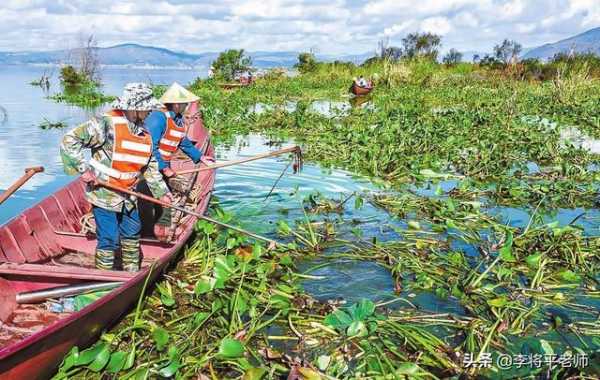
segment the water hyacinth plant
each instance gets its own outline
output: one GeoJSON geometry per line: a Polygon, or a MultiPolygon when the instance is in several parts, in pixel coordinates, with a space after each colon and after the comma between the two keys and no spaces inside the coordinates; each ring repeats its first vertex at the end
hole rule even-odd
{"type": "MultiPolygon", "coordinates": [[[[600,319],[598,211],[596,205],[597,156],[594,152],[564,141],[563,129],[575,128],[591,137],[598,135],[600,86],[596,79],[565,71],[554,83],[520,80],[493,69],[468,64],[442,65],[417,60],[408,62],[377,62],[364,66],[323,64],[299,76],[266,75],[251,86],[224,92],[214,80],[198,80],[189,87],[201,97],[204,121],[216,142],[224,146],[240,135],[257,132],[278,142],[292,139],[303,146],[305,158],[326,168],[342,168],[370,178],[377,188],[367,193],[349,191],[334,198],[314,191],[270,226],[270,233],[284,242],[276,252],[200,221],[196,226],[196,239],[188,246],[183,259],[125,319],[88,350],[73,350],[64,362],[56,378],[107,376],[130,378],[354,379],[517,378],[592,378],[599,375],[600,319]],[[369,262],[386,272],[392,285],[380,299],[324,299],[303,289],[312,281],[324,280],[319,270],[342,262],[369,262]],[[504,355],[586,356],[586,366],[554,367],[546,365],[499,369],[497,359],[504,355]],[[351,78],[360,75],[377,78],[375,90],[365,104],[350,103],[347,92],[351,78]],[[387,216],[377,227],[387,234],[373,235],[354,211],[368,207],[387,216]],[[489,355],[493,358],[489,366],[468,365],[489,355]]],[[[212,212],[225,223],[236,216],[217,209],[212,212]]]]}

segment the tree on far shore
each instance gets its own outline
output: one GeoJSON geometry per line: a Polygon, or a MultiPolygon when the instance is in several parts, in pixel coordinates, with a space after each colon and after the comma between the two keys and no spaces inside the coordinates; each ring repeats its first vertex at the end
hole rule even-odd
{"type": "Polygon", "coordinates": [[[220,53],[217,59],[212,64],[215,76],[222,78],[227,81],[234,80],[237,75],[243,72],[251,70],[252,59],[245,54],[244,49],[230,49],[220,53]]]}

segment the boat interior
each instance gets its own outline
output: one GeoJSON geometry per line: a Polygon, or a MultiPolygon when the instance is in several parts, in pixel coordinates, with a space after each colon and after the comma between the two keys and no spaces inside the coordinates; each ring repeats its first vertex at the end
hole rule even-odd
{"type": "MultiPolygon", "coordinates": [[[[94,267],[96,240],[94,233],[84,228],[86,216],[90,219],[91,206],[85,196],[85,184],[77,179],[0,227],[0,302],[0,349],[40,330],[72,312],[55,307],[55,298],[36,304],[19,304],[13,307],[15,294],[93,282],[114,281],[124,282],[136,276],[139,272],[126,272],[118,270],[99,270],[94,267]]],[[[179,214],[177,233],[170,243],[161,242],[152,235],[154,205],[140,201],[140,212],[142,216],[143,232],[141,241],[142,271],[163,256],[172,254],[173,250],[182,244],[192,226],[192,217],[179,214]]],[[[190,193],[196,193],[196,198],[188,196],[185,202],[186,208],[195,209],[200,201],[213,189],[202,189],[210,184],[208,178],[212,175],[210,171],[204,171],[189,175],[190,193]]],[[[192,168],[193,163],[186,159],[172,162],[176,170],[192,168]]],[[[114,265],[119,268],[119,252],[114,265]]]]}

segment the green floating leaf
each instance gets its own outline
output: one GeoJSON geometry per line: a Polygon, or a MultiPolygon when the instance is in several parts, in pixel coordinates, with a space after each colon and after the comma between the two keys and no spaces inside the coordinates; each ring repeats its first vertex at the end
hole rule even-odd
{"type": "Polygon", "coordinates": [[[329,326],[340,329],[344,329],[348,327],[353,321],[350,315],[339,309],[334,311],[325,317],[324,323],[329,326]]]}
{"type": "Polygon", "coordinates": [[[110,373],[117,373],[122,370],[125,366],[127,358],[128,358],[128,354],[122,351],[118,351],[111,354],[110,359],[106,367],[106,371],[110,373]]]}
{"type": "Polygon", "coordinates": [[[160,296],[161,302],[164,306],[168,307],[172,307],[174,306],[176,302],[174,298],[168,294],[162,293],[160,296]]]}
{"type": "Polygon", "coordinates": [[[153,331],[152,336],[156,344],[156,347],[158,351],[162,351],[165,347],[169,340],[169,334],[165,329],[158,327],[153,331]]]}
{"type": "Polygon", "coordinates": [[[508,302],[506,297],[504,296],[489,300],[487,302],[489,306],[500,308],[505,307],[508,302]]]}
{"type": "Polygon", "coordinates": [[[110,349],[108,344],[103,342],[100,349],[94,359],[88,367],[91,371],[96,372],[100,372],[108,363],[111,356],[110,349]]]}
{"type": "Polygon", "coordinates": [[[327,355],[322,355],[318,357],[317,362],[318,367],[321,371],[325,371],[329,366],[329,365],[331,362],[331,356],[327,355]]]}
{"type": "Polygon", "coordinates": [[[240,341],[236,339],[229,338],[225,338],[220,342],[219,350],[218,354],[222,357],[227,358],[237,358],[243,356],[244,352],[244,348],[240,341]]]}
{"type": "Polygon", "coordinates": [[[350,337],[361,337],[366,336],[368,335],[368,331],[364,322],[362,321],[353,321],[350,325],[347,330],[347,335],[350,337]]]}
{"type": "Polygon", "coordinates": [[[105,342],[100,342],[95,345],[79,353],[76,359],[75,366],[79,366],[86,365],[90,364],[104,348],[106,344],[105,342]]]}
{"type": "Polygon", "coordinates": [[[194,288],[194,292],[197,296],[208,293],[209,292],[213,289],[216,283],[216,279],[207,276],[203,276],[200,280],[198,280],[194,288]]]}
{"type": "Polygon", "coordinates": [[[242,378],[242,380],[261,380],[265,375],[268,371],[264,368],[252,367],[254,368],[247,369],[242,378]]]}
{"type": "Polygon", "coordinates": [[[415,230],[420,230],[421,228],[420,223],[417,221],[411,220],[407,222],[409,228],[415,230]]]}
{"type": "Polygon", "coordinates": [[[351,307],[350,313],[353,319],[356,320],[363,321],[374,313],[375,309],[375,304],[371,300],[367,299],[363,299],[351,307]]]}
{"type": "Polygon", "coordinates": [[[400,364],[395,372],[395,375],[406,375],[408,376],[415,375],[422,371],[420,367],[417,365],[413,363],[403,363],[401,364],[400,364]]]}
{"type": "Polygon", "coordinates": [[[527,256],[525,260],[527,264],[530,268],[537,269],[540,265],[541,259],[543,255],[542,253],[538,253],[527,256]]]}
{"type": "Polygon", "coordinates": [[[500,247],[499,254],[500,257],[503,261],[508,262],[515,262],[517,261],[512,252],[513,236],[512,232],[509,231],[507,234],[507,238],[505,243],[501,249],[500,247]]]}
{"type": "Polygon", "coordinates": [[[299,368],[298,367],[298,372],[301,374],[303,379],[306,380],[322,380],[322,376],[317,372],[309,368],[303,367],[299,368]]]}
{"type": "Polygon", "coordinates": [[[559,273],[559,276],[566,282],[575,283],[579,283],[581,280],[581,276],[570,270],[564,270],[559,273]]]}

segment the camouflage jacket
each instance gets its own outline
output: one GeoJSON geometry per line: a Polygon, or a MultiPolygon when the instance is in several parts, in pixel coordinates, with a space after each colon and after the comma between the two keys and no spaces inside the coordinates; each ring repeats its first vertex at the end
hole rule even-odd
{"type": "MultiPolygon", "coordinates": [[[[60,152],[65,172],[71,175],[80,174],[89,169],[93,170],[84,157],[84,148],[89,148],[94,159],[105,165],[110,167],[114,140],[114,130],[108,118],[103,117],[99,119],[91,119],[65,134],[60,148],[60,152]]],[[[89,187],[86,193],[88,201],[94,205],[108,210],[120,212],[123,208],[132,209],[136,204],[136,198],[129,196],[101,187],[89,187]]],[[[155,198],[159,198],[170,192],[158,168],[158,163],[152,155],[142,174],[147,183],[150,190],[155,198]]],[[[142,129],[134,124],[129,122],[130,131],[136,134],[142,133],[142,129]]],[[[99,179],[107,180],[103,174],[95,172],[99,179]]]]}

